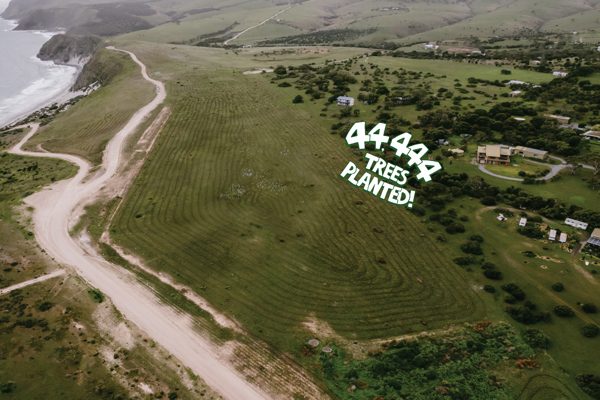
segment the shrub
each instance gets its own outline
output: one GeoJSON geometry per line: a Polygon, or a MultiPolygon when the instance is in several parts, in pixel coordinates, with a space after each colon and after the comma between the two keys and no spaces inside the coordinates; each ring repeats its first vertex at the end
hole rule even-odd
{"type": "Polygon", "coordinates": [[[480,235],[478,234],[474,234],[476,235],[472,235],[470,238],[471,241],[475,241],[480,243],[484,242],[484,238],[480,235]]]}
{"type": "Polygon", "coordinates": [[[92,298],[94,302],[101,303],[104,301],[104,297],[103,293],[96,289],[89,289],[88,292],[92,298]]]}
{"type": "Polygon", "coordinates": [[[564,289],[564,287],[562,283],[558,282],[554,284],[550,287],[555,291],[558,292],[562,292],[564,289]]]}
{"type": "Polygon", "coordinates": [[[595,313],[597,312],[597,308],[595,304],[593,303],[586,303],[582,305],[582,310],[587,313],[595,313]]]}
{"type": "Polygon", "coordinates": [[[0,393],[5,394],[12,393],[16,387],[16,384],[13,382],[6,382],[8,383],[4,383],[0,384],[0,393]]]}
{"type": "Polygon", "coordinates": [[[544,237],[544,233],[538,228],[537,227],[532,225],[533,226],[529,226],[519,227],[517,230],[518,233],[527,237],[535,239],[540,239],[544,237]]]}
{"type": "Polygon", "coordinates": [[[292,103],[296,104],[301,103],[305,102],[304,101],[302,96],[301,95],[297,95],[292,101],[292,103]]]}
{"type": "Polygon", "coordinates": [[[460,247],[462,251],[468,254],[479,255],[483,254],[483,252],[480,246],[479,242],[474,241],[470,241],[470,242],[463,243],[460,247]]]}
{"type": "Polygon", "coordinates": [[[481,200],[481,204],[485,205],[486,206],[493,206],[497,204],[497,203],[494,197],[488,196],[489,197],[485,197],[481,200]]]}
{"type": "Polygon", "coordinates": [[[453,260],[457,265],[463,266],[471,264],[471,259],[468,257],[458,257],[453,260]]]}
{"type": "Polygon", "coordinates": [[[510,304],[515,304],[517,301],[517,299],[513,296],[509,294],[504,298],[504,302],[510,304]]]}
{"type": "Polygon", "coordinates": [[[525,296],[526,296],[522,289],[517,285],[515,283],[511,283],[509,284],[505,284],[501,286],[501,289],[506,292],[512,295],[517,300],[524,300],[525,296]]]}
{"type": "Polygon", "coordinates": [[[483,275],[489,279],[496,280],[501,280],[503,277],[502,273],[499,271],[491,269],[489,269],[484,271],[483,275]]]}
{"type": "Polygon", "coordinates": [[[564,317],[573,317],[574,313],[572,309],[566,306],[562,305],[559,305],[554,308],[554,312],[557,316],[564,317]]]}
{"type": "Polygon", "coordinates": [[[508,306],[506,310],[512,318],[516,321],[527,325],[537,323],[538,319],[529,308],[522,306],[512,307],[508,306]]]}
{"type": "Polygon", "coordinates": [[[495,291],[496,291],[494,286],[490,285],[486,285],[483,287],[484,291],[485,291],[489,293],[495,293],[495,291]]]}
{"type": "Polygon", "coordinates": [[[549,348],[550,340],[548,336],[541,330],[532,328],[527,328],[523,337],[526,343],[535,348],[547,349],[549,348]]]}
{"type": "Polygon", "coordinates": [[[528,300],[528,301],[525,302],[524,305],[526,307],[533,311],[534,310],[537,308],[536,304],[528,300]]]}
{"type": "Polygon", "coordinates": [[[576,379],[577,383],[583,391],[590,396],[595,399],[600,399],[600,377],[595,375],[587,374],[579,374],[576,379]]]}
{"type": "Polygon", "coordinates": [[[52,308],[53,304],[51,302],[47,301],[42,303],[38,306],[38,310],[43,312],[48,310],[52,308]]]}
{"type": "Polygon", "coordinates": [[[495,264],[491,262],[484,262],[481,268],[485,270],[488,269],[495,269],[495,264]]]}
{"type": "Polygon", "coordinates": [[[465,231],[465,229],[463,225],[459,223],[453,223],[446,227],[446,232],[450,234],[460,233],[464,233],[465,231]]]}
{"type": "Polygon", "coordinates": [[[448,226],[454,222],[455,221],[451,218],[447,217],[443,217],[438,221],[444,226],[448,226]]]}
{"type": "Polygon", "coordinates": [[[525,251],[521,252],[527,257],[530,258],[534,258],[538,255],[532,251],[527,250],[529,251],[525,251]]]}
{"type": "Polygon", "coordinates": [[[600,327],[594,324],[590,323],[585,325],[582,328],[582,332],[585,337],[592,338],[596,337],[600,332],[600,327]]]}

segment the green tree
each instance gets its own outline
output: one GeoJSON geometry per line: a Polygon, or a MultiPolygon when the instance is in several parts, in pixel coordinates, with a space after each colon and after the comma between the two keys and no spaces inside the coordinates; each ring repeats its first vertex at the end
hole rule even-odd
{"type": "Polygon", "coordinates": [[[593,338],[599,335],[600,333],[600,326],[599,328],[596,324],[590,323],[585,325],[582,328],[582,332],[584,336],[589,338],[593,338]]]}
{"type": "Polygon", "coordinates": [[[304,101],[302,96],[301,95],[297,95],[292,101],[294,104],[303,103],[304,101]]]}
{"type": "Polygon", "coordinates": [[[532,347],[544,349],[548,349],[550,344],[550,340],[548,336],[541,330],[532,328],[528,328],[523,336],[525,341],[532,347]]]}

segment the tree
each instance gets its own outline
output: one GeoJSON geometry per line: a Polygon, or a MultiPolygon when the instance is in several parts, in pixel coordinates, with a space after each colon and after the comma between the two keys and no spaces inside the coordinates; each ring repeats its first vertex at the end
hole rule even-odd
{"type": "Polygon", "coordinates": [[[463,243],[460,247],[462,251],[468,254],[479,255],[483,254],[483,251],[480,246],[480,243],[476,241],[468,241],[470,242],[463,243]]]}
{"type": "Polygon", "coordinates": [[[531,347],[544,349],[548,349],[550,344],[550,340],[548,336],[541,330],[532,328],[528,328],[523,336],[526,343],[528,343],[531,347]]]}
{"type": "Polygon", "coordinates": [[[303,102],[303,97],[301,95],[297,95],[292,101],[294,104],[303,103],[304,101],[303,102]]]}
{"type": "Polygon", "coordinates": [[[582,328],[582,333],[585,337],[592,338],[597,337],[600,332],[600,327],[592,323],[591,323],[584,325],[582,328]]]}
{"type": "Polygon", "coordinates": [[[280,65],[274,69],[275,74],[279,75],[283,75],[287,74],[287,71],[285,67],[286,66],[280,65]]]}
{"type": "Polygon", "coordinates": [[[489,279],[496,280],[500,280],[504,277],[503,276],[502,272],[496,270],[490,269],[488,269],[484,271],[484,276],[488,278],[489,279]]]}
{"type": "Polygon", "coordinates": [[[481,200],[481,204],[488,206],[492,206],[497,204],[497,203],[494,197],[488,196],[486,197],[485,197],[481,200]]]}
{"type": "Polygon", "coordinates": [[[558,292],[562,292],[564,289],[564,285],[562,283],[558,282],[554,284],[551,287],[554,291],[558,292]]]}
{"type": "Polygon", "coordinates": [[[597,312],[597,308],[595,304],[593,303],[586,303],[582,305],[582,310],[587,313],[595,313],[597,312]]]}
{"type": "Polygon", "coordinates": [[[592,186],[592,189],[595,189],[595,184],[597,180],[600,173],[600,155],[593,153],[592,155],[588,157],[588,163],[593,169],[591,182],[592,186]]]}
{"type": "Polygon", "coordinates": [[[554,312],[557,316],[562,317],[572,317],[575,315],[572,309],[566,306],[562,305],[559,305],[554,308],[554,312]]]}
{"type": "Polygon", "coordinates": [[[577,383],[583,391],[590,396],[595,399],[600,399],[600,377],[595,375],[587,374],[579,374],[576,379],[577,383]]]}
{"type": "Polygon", "coordinates": [[[577,171],[580,167],[581,166],[578,159],[575,157],[568,157],[566,166],[569,171],[571,175],[575,175],[577,171]]]}

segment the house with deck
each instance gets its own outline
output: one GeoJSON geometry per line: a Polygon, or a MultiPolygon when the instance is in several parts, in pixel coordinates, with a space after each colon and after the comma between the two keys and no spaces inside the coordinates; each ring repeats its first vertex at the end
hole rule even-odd
{"type": "Polygon", "coordinates": [[[337,105],[340,106],[353,106],[354,104],[354,98],[345,96],[339,96],[337,99],[337,105]]]}
{"type": "Polygon", "coordinates": [[[595,228],[587,242],[587,243],[592,244],[598,246],[600,246],[600,228],[595,228]]]}
{"type": "Polygon", "coordinates": [[[502,165],[508,165],[510,161],[511,150],[509,148],[498,145],[486,145],[484,146],[479,146],[477,152],[477,161],[479,164],[502,165]]]}
{"type": "Polygon", "coordinates": [[[515,154],[521,155],[523,157],[540,159],[541,160],[545,160],[548,156],[548,152],[546,151],[536,149],[522,146],[516,146],[515,149],[515,154]]]}

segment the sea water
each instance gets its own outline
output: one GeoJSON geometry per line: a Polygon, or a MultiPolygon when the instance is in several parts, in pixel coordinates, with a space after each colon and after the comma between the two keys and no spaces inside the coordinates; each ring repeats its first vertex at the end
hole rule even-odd
{"type": "MultiPolygon", "coordinates": [[[[71,86],[77,73],[77,68],[69,66],[56,65],[51,61],[41,61],[36,56],[43,44],[52,37],[53,33],[32,31],[13,31],[17,22],[0,19],[0,127],[4,126],[26,116],[40,108],[50,104],[71,86]]],[[[0,0],[0,14],[7,4],[2,0],[0,0]]]]}

